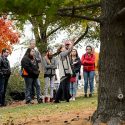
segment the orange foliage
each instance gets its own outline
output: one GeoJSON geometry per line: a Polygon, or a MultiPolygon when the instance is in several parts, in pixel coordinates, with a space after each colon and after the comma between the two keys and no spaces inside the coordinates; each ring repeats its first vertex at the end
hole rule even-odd
{"type": "Polygon", "coordinates": [[[0,53],[3,48],[7,48],[12,51],[12,45],[19,42],[19,33],[15,31],[14,27],[12,23],[13,22],[4,18],[0,18],[0,53]]]}

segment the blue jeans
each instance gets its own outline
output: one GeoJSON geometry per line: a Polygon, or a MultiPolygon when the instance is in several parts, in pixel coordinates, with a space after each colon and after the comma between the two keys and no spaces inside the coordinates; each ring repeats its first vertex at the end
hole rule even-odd
{"type": "Polygon", "coordinates": [[[4,90],[5,78],[0,78],[0,105],[3,105],[4,101],[3,98],[4,94],[4,90]]]}
{"type": "Polygon", "coordinates": [[[31,101],[32,100],[31,96],[32,90],[32,85],[34,84],[36,88],[37,97],[37,101],[38,100],[42,98],[40,86],[40,82],[38,78],[28,78],[26,77],[24,78],[25,82],[25,97],[26,101],[31,101]]]}
{"type": "Polygon", "coordinates": [[[92,94],[94,90],[94,79],[95,71],[88,71],[90,72],[85,71],[83,72],[84,74],[83,73],[84,79],[84,93],[87,94],[88,87],[88,83],[90,86],[90,93],[92,94]]]}
{"type": "Polygon", "coordinates": [[[70,95],[73,97],[77,96],[76,95],[77,87],[77,83],[75,81],[74,83],[70,83],[70,95]]]}

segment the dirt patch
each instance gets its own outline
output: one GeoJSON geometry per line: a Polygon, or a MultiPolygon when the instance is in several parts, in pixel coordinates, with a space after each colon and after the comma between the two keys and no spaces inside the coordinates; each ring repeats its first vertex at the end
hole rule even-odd
{"type": "MultiPolygon", "coordinates": [[[[18,120],[14,121],[10,118],[9,122],[8,120],[9,124],[10,125],[91,125],[90,122],[90,118],[93,113],[95,109],[88,110],[84,111],[86,110],[79,110],[75,109],[77,110],[73,111],[61,113],[56,114],[52,115],[44,115],[40,116],[39,113],[37,116],[30,118],[20,119],[22,120],[16,119],[18,120]]],[[[3,125],[5,125],[4,123],[3,125]]]]}

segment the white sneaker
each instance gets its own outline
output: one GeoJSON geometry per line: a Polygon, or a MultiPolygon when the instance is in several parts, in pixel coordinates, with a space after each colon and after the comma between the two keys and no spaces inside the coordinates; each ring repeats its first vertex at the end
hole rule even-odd
{"type": "Polygon", "coordinates": [[[75,97],[73,97],[72,100],[75,101],[75,97]]]}
{"type": "Polygon", "coordinates": [[[71,101],[74,99],[71,97],[70,100],[71,101]]]}

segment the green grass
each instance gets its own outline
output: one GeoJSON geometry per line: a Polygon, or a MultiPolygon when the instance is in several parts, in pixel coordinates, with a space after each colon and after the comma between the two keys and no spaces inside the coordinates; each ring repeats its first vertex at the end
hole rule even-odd
{"type": "Polygon", "coordinates": [[[36,116],[49,115],[54,115],[52,114],[63,112],[76,110],[85,109],[92,109],[96,107],[97,103],[97,96],[95,96],[91,98],[87,98],[79,97],[77,98],[76,101],[68,103],[67,102],[63,102],[58,104],[47,104],[43,103],[45,104],[28,105],[23,106],[11,107],[0,108],[0,123],[3,122],[4,122],[11,118],[14,120],[18,119],[22,119],[27,117],[27,118],[36,116]]]}

